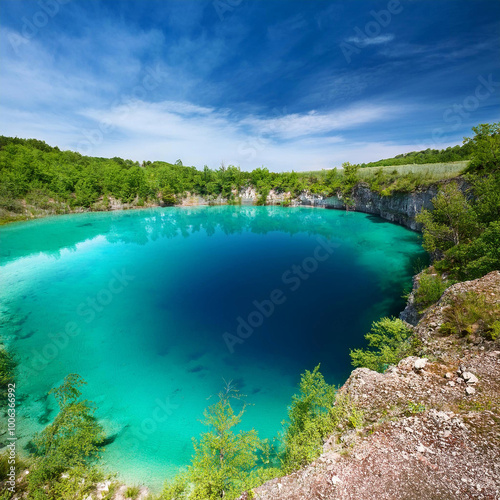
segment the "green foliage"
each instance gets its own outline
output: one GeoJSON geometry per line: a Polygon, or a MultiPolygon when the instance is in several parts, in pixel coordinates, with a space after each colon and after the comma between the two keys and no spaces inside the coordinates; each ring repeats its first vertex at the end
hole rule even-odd
{"type": "Polygon", "coordinates": [[[258,195],[258,204],[264,204],[271,189],[278,193],[289,193],[292,198],[306,190],[314,194],[340,194],[349,207],[352,203],[352,192],[358,181],[367,181],[372,189],[387,195],[395,191],[412,191],[421,183],[434,182],[445,177],[456,176],[460,171],[454,163],[440,166],[419,165],[401,166],[401,171],[387,173],[382,167],[360,169],[358,165],[344,164],[343,169],[315,172],[293,172],[274,173],[263,167],[250,172],[242,172],[239,167],[222,165],[213,171],[206,166],[200,171],[193,167],[184,166],[179,159],[175,164],[158,161],[145,161],[141,164],[115,157],[111,159],[82,156],[78,153],[53,148],[40,141],[11,138],[0,136],[0,221],[46,213],[62,213],[81,208],[92,210],[108,210],[110,197],[137,206],[144,206],[149,203],[157,203],[160,198],[166,206],[177,204],[177,200],[188,193],[202,196],[212,201],[219,196],[232,204],[242,189],[253,185],[258,195]],[[22,204],[26,199],[27,208],[22,204]]]}
{"type": "Polygon", "coordinates": [[[133,487],[128,487],[125,492],[125,499],[136,500],[140,492],[140,487],[138,486],[131,486],[133,487]]]}
{"type": "Polygon", "coordinates": [[[393,158],[380,160],[376,162],[372,162],[361,165],[361,168],[383,166],[391,166],[411,164],[420,164],[443,163],[454,162],[469,159],[471,156],[472,146],[468,143],[466,143],[462,146],[449,147],[442,150],[428,149],[416,152],[411,152],[403,154],[397,155],[393,158]]]}
{"type": "Polygon", "coordinates": [[[444,292],[452,283],[442,279],[439,275],[435,274],[435,275],[424,273],[420,276],[419,285],[415,293],[415,304],[417,305],[419,312],[423,312],[428,307],[438,301],[444,292]]]}
{"type": "Polygon", "coordinates": [[[80,400],[81,393],[79,388],[86,383],[77,374],[69,374],[59,387],[51,390],[49,394],[53,394],[59,406],[59,412],[52,423],[46,427],[43,431],[35,436],[32,443],[34,452],[34,465],[29,475],[29,491],[38,499],[74,498],[68,492],[72,492],[81,484],[90,486],[96,477],[100,477],[100,472],[92,467],[99,456],[99,446],[102,442],[104,437],[102,428],[97,422],[94,416],[94,409],[88,400],[80,400]],[[63,473],[69,477],[63,478],[63,473]]]}
{"type": "Polygon", "coordinates": [[[387,317],[373,323],[371,331],[364,336],[368,341],[369,345],[369,349],[355,349],[350,351],[351,359],[353,366],[369,368],[376,371],[383,372],[389,365],[396,365],[399,361],[405,357],[415,354],[417,347],[417,341],[412,335],[411,329],[400,319],[387,317]]]}
{"type": "Polygon", "coordinates": [[[491,223],[481,235],[467,244],[457,245],[446,252],[445,257],[442,261],[436,263],[434,266],[442,272],[447,272],[457,279],[463,280],[479,278],[492,271],[500,269],[500,220],[491,223]]]}
{"type": "Polygon", "coordinates": [[[189,479],[187,475],[181,473],[176,476],[172,481],[167,481],[165,484],[160,496],[160,500],[181,500],[189,498],[190,487],[189,483],[189,479]]]}
{"type": "Polygon", "coordinates": [[[433,211],[424,210],[416,217],[416,221],[423,225],[424,248],[431,253],[435,252],[441,254],[456,245],[469,242],[480,233],[480,225],[475,212],[473,211],[470,203],[462,192],[455,183],[450,183],[442,188],[437,196],[433,201],[433,211]]]}
{"type": "Polygon", "coordinates": [[[53,498],[59,500],[76,500],[85,499],[96,490],[96,484],[107,479],[105,475],[101,470],[94,466],[85,466],[79,465],[69,469],[62,478],[56,481],[51,481],[48,490],[43,494],[40,490],[36,490],[35,497],[40,499],[53,498]]]}
{"type": "Polygon", "coordinates": [[[3,393],[9,383],[13,382],[14,376],[14,371],[16,364],[13,357],[4,347],[5,346],[0,345],[0,394],[3,393]]]}
{"type": "Polygon", "coordinates": [[[425,248],[439,259],[434,265],[439,272],[446,273],[452,278],[462,280],[475,279],[500,268],[500,171],[498,167],[500,147],[499,131],[500,123],[490,125],[486,124],[472,128],[476,134],[472,139],[465,139],[472,152],[472,159],[468,169],[467,181],[471,184],[470,195],[467,197],[451,187],[439,194],[433,202],[435,208],[433,212],[424,211],[416,219],[423,224],[425,248]]]}
{"type": "Polygon", "coordinates": [[[473,334],[482,336],[489,340],[496,340],[500,332],[500,305],[492,301],[490,302],[486,300],[485,296],[474,292],[468,292],[449,299],[447,306],[443,310],[443,316],[445,321],[440,328],[440,332],[444,334],[457,334],[463,336],[473,334]]]}
{"type": "Polygon", "coordinates": [[[500,122],[491,124],[481,124],[472,128],[475,134],[473,138],[464,138],[464,144],[471,148],[471,161],[466,172],[477,173],[491,173],[498,172],[500,165],[500,122]]]}
{"type": "Polygon", "coordinates": [[[345,203],[346,207],[354,204],[352,197],[353,189],[357,184],[359,180],[358,173],[359,165],[353,165],[348,162],[342,164],[344,174],[342,183],[340,187],[340,192],[345,203]]]}
{"type": "Polygon", "coordinates": [[[323,440],[333,429],[334,425],[329,413],[333,405],[335,397],[335,386],[327,384],[319,370],[319,365],[311,372],[306,370],[302,375],[299,387],[300,393],[292,396],[292,403],[288,412],[288,423],[282,422],[285,426],[285,431],[283,439],[284,449],[282,460],[282,467],[285,473],[295,470],[312,461],[321,453],[323,440]]]}
{"type": "MultiPolygon", "coordinates": [[[[259,439],[256,430],[234,432],[233,428],[239,425],[247,405],[242,396],[235,388],[228,384],[224,391],[219,393],[217,402],[211,405],[205,410],[203,423],[209,428],[208,432],[202,434],[199,440],[193,440],[194,448],[194,454],[186,475],[187,480],[194,486],[188,498],[196,500],[208,500],[222,498],[236,498],[241,492],[253,486],[252,481],[252,472],[258,468],[260,460],[259,452],[266,452],[266,442],[259,439]],[[236,413],[233,408],[234,403],[241,408],[236,413]]],[[[166,491],[171,495],[170,490],[185,490],[183,479],[178,482],[168,486],[166,491]]]]}
{"type": "Polygon", "coordinates": [[[162,193],[162,199],[163,203],[167,206],[173,206],[175,205],[177,201],[175,195],[171,193],[165,191],[163,192],[162,193]]]}
{"type": "Polygon", "coordinates": [[[425,412],[426,408],[424,404],[423,403],[419,403],[412,401],[408,401],[406,410],[406,414],[409,415],[413,415],[425,412]]]}

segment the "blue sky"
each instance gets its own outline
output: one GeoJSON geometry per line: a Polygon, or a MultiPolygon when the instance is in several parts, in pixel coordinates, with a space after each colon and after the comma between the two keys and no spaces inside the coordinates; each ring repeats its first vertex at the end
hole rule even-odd
{"type": "Polygon", "coordinates": [[[221,163],[238,165],[247,170],[263,165],[272,170],[305,170],[337,166],[345,161],[358,162],[374,160],[413,150],[444,147],[459,143],[475,124],[500,120],[500,2],[496,0],[393,0],[385,1],[261,0],[127,0],[0,0],[0,135],[39,138],[59,147],[97,156],[173,161],[180,159],[186,164],[216,167],[221,163]]]}

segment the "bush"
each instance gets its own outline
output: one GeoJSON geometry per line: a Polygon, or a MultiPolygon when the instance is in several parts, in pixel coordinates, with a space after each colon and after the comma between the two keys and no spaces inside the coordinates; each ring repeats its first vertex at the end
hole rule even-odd
{"type": "Polygon", "coordinates": [[[299,394],[295,394],[292,398],[292,403],[288,412],[288,421],[284,435],[284,450],[282,460],[282,467],[285,473],[295,470],[315,459],[321,452],[323,440],[333,429],[333,424],[329,416],[329,412],[333,405],[335,397],[335,387],[326,383],[323,376],[319,371],[319,364],[312,372],[306,371],[301,377],[299,394]]]}
{"type": "Polygon", "coordinates": [[[351,350],[350,354],[353,366],[360,367],[365,367],[382,373],[391,365],[396,365],[399,361],[405,357],[416,354],[419,346],[418,341],[412,334],[412,330],[400,319],[386,317],[372,324],[371,331],[364,336],[369,342],[369,349],[359,349],[351,350]]]}
{"type": "Polygon", "coordinates": [[[363,416],[346,395],[336,395],[334,386],[326,383],[321,373],[319,373],[319,364],[312,372],[306,371],[301,377],[299,394],[294,394],[288,414],[288,421],[283,438],[282,469],[284,473],[289,473],[306,465],[318,457],[322,452],[324,440],[336,430],[341,432],[349,428],[356,428],[362,425],[363,416]]]}
{"type": "Polygon", "coordinates": [[[86,383],[77,374],[69,374],[58,388],[51,390],[49,394],[54,394],[59,406],[59,412],[52,424],[48,425],[41,433],[36,435],[31,443],[34,451],[34,466],[30,472],[28,488],[30,493],[36,498],[44,499],[74,498],[72,496],[60,496],[67,491],[72,491],[80,485],[90,485],[100,473],[90,466],[99,458],[99,446],[103,441],[104,436],[102,428],[96,421],[92,404],[87,400],[80,401],[81,392],[78,388],[86,383]],[[63,472],[69,476],[66,481],[62,479],[63,472]]]}
{"type": "Polygon", "coordinates": [[[441,255],[446,251],[456,245],[469,242],[480,233],[481,228],[476,215],[470,203],[455,183],[451,183],[442,188],[439,193],[432,201],[434,209],[432,211],[424,210],[416,216],[415,220],[423,226],[423,246],[430,253],[441,255]]]}
{"type": "Polygon", "coordinates": [[[500,221],[496,221],[491,223],[487,229],[477,238],[472,242],[454,247],[445,253],[445,258],[441,261],[434,266],[441,271],[446,272],[455,278],[462,280],[469,280],[479,278],[487,274],[492,271],[500,269],[500,221]]]}
{"type": "Polygon", "coordinates": [[[444,292],[452,283],[448,281],[443,281],[439,275],[433,275],[425,273],[420,275],[418,287],[415,292],[415,303],[418,308],[420,314],[428,307],[438,301],[444,292]]]}
{"type": "Polygon", "coordinates": [[[13,382],[14,376],[14,371],[16,364],[13,357],[4,347],[0,345],[0,393],[3,392],[9,383],[13,382]]]}
{"type": "Polygon", "coordinates": [[[125,499],[136,500],[140,492],[140,487],[138,486],[131,486],[133,487],[128,487],[125,492],[125,499]]]}
{"type": "Polygon", "coordinates": [[[496,172],[500,167],[500,122],[491,124],[482,124],[472,128],[475,134],[474,138],[465,138],[463,142],[471,147],[472,151],[471,161],[467,169],[468,172],[496,172]]]}
{"type": "Polygon", "coordinates": [[[457,334],[462,336],[466,336],[471,334],[480,335],[489,340],[496,340],[500,332],[500,305],[497,303],[489,303],[483,295],[479,295],[474,292],[468,292],[449,299],[447,306],[443,309],[443,314],[445,321],[440,328],[440,332],[444,334],[457,334]]]}

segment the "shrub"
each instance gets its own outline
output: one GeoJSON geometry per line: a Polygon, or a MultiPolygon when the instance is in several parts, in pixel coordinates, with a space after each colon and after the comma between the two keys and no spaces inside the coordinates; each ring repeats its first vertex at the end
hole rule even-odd
{"type": "Polygon", "coordinates": [[[446,289],[452,284],[448,281],[443,281],[439,275],[434,275],[423,273],[419,279],[419,285],[415,292],[415,302],[420,313],[428,307],[438,301],[446,289]]]}
{"type": "Polygon", "coordinates": [[[9,383],[13,381],[14,375],[14,371],[16,364],[13,357],[4,347],[0,345],[0,393],[2,393],[9,383]]]}
{"type": "Polygon", "coordinates": [[[369,342],[369,349],[359,349],[351,350],[350,354],[353,366],[369,368],[376,371],[383,372],[391,365],[395,365],[405,357],[416,354],[418,347],[418,340],[412,336],[412,330],[400,319],[387,317],[373,323],[371,331],[364,336],[369,342]]]}
{"type": "Polygon", "coordinates": [[[441,271],[447,272],[452,276],[461,280],[467,280],[479,278],[492,271],[500,269],[500,221],[496,221],[491,223],[487,229],[477,238],[473,241],[469,243],[456,246],[446,252],[445,257],[442,261],[436,263],[435,267],[441,271]]]}
{"type": "Polygon", "coordinates": [[[310,463],[322,453],[324,440],[335,431],[341,432],[349,428],[356,428],[361,426],[363,422],[363,415],[355,406],[347,395],[340,395],[335,393],[335,387],[326,383],[317,365],[312,372],[306,371],[301,377],[299,394],[294,394],[288,414],[288,421],[283,437],[283,451],[281,459],[283,473],[289,473],[310,463]]]}
{"type": "Polygon", "coordinates": [[[125,492],[125,499],[136,500],[140,492],[140,487],[138,486],[131,486],[133,487],[128,487],[125,492]]]}
{"type": "Polygon", "coordinates": [[[33,498],[70,498],[61,496],[61,491],[65,492],[67,488],[74,489],[80,484],[90,484],[100,473],[91,467],[99,456],[99,446],[102,442],[104,437],[102,429],[94,417],[94,409],[91,403],[85,400],[80,401],[81,392],[78,388],[86,383],[77,374],[69,374],[58,388],[51,390],[49,394],[54,394],[59,406],[59,412],[52,423],[33,438],[32,445],[34,452],[34,466],[30,472],[28,486],[30,494],[37,495],[33,498]],[[62,476],[63,472],[68,475],[67,481],[63,481],[62,476]]]}
{"type": "Polygon", "coordinates": [[[480,230],[480,225],[470,203],[455,183],[451,183],[442,188],[439,193],[432,201],[434,207],[433,211],[424,210],[416,216],[415,220],[423,226],[423,246],[430,253],[437,253],[441,255],[447,250],[458,244],[468,242],[479,234],[480,230]]]}
{"type": "Polygon", "coordinates": [[[282,469],[287,473],[309,463],[317,457],[321,452],[323,440],[333,429],[333,423],[329,414],[335,398],[335,387],[326,383],[323,376],[319,371],[319,364],[312,372],[306,371],[301,377],[299,394],[292,395],[292,403],[288,412],[288,424],[282,423],[287,426],[284,435],[284,450],[282,460],[282,469]]]}
{"type": "Polygon", "coordinates": [[[267,449],[266,442],[259,439],[256,430],[234,432],[233,428],[239,425],[247,405],[244,401],[242,395],[229,383],[224,390],[219,393],[217,402],[208,407],[204,412],[205,419],[203,423],[210,429],[202,435],[199,440],[193,440],[194,450],[192,461],[185,475],[182,475],[172,483],[166,485],[163,494],[163,498],[183,498],[187,496],[188,483],[193,484],[188,498],[195,500],[208,500],[224,498],[237,498],[244,490],[254,486],[255,476],[251,474],[258,470],[261,456],[267,456],[267,449]],[[238,413],[234,411],[232,401],[242,407],[238,413]]]}
{"type": "Polygon", "coordinates": [[[408,401],[406,411],[405,413],[408,415],[412,415],[422,413],[427,409],[423,403],[419,403],[412,401],[408,401]]]}
{"type": "Polygon", "coordinates": [[[497,303],[493,304],[486,301],[485,297],[474,292],[468,292],[449,299],[447,306],[443,309],[443,314],[445,321],[440,328],[441,333],[446,334],[457,334],[463,336],[474,334],[481,335],[489,340],[496,340],[500,332],[500,305],[497,303]]]}
{"type": "Polygon", "coordinates": [[[475,134],[474,138],[465,138],[463,143],[470,146],[472,150],[472,156],[471,161],[467,169],[468,172],[492,172],[497,171],[500,167],[500,122],[491,124],[481,124],[472,128],[475,134]]]}

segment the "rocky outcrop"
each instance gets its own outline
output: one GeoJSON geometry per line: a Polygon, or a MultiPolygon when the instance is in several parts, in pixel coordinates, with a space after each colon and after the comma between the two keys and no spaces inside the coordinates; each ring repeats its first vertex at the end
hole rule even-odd
{"type": "Polygon", "coordinates": [[[413,331],[423,345],[421,357],[407,357],[382,374],[363,368],[355,369],[339,392],[349,397],[364,416],[364,426],[331,436],[324,444],[324,452],[314,463],[290,475],[275,479],[254,490],[254,499],[352,499],[360,500],[385,499],[389,500],[427,498],[450,500],[461,498],[500,499],[500,341],[488,341],[479,336],[459,337],[455,335],[442,335],[439,330],[450,302],[464,291],[483,296],[492,308],[500,305],[500,272],[495,271],[480,279],[456,284],[448,288],[436,305],[429,308],[413,331]]]}
{"type": "Polygon", "coordinates": [[[424,314],[418,311],[415,299],[416,292],[419,286],[419,279],[422,273],[419,273],[413,277],[413,283],[412,290],[409,295],[407,301],[405,308],[399,315],[400,319],[406,322],[411,325],[415,326],[424,314]]]}
{"type": "MultiPolygon", "coordinates": [[[[341,195],[324,198],[320,196],[305,193],[299,196],[299,202],[304,205],[319,206],[327,208],[357,211],[377,215],[389,221],[399,224],[416,231],[420,230],[420,226],[415,220],[415,216],[424,209],[432,209],[432,199],[438,194],[440,187],[448,181],[444,181],[423,188],[419,188],[412,192],[394,192],[388,196],[384,196],[370,189],[366,183],[360,183],[354,188],[352,198],[353,204],[347,207],[341,195]]],[[[452,180],[457,183],[464,192],[469,186],[461,177],[452,180]]]]}

